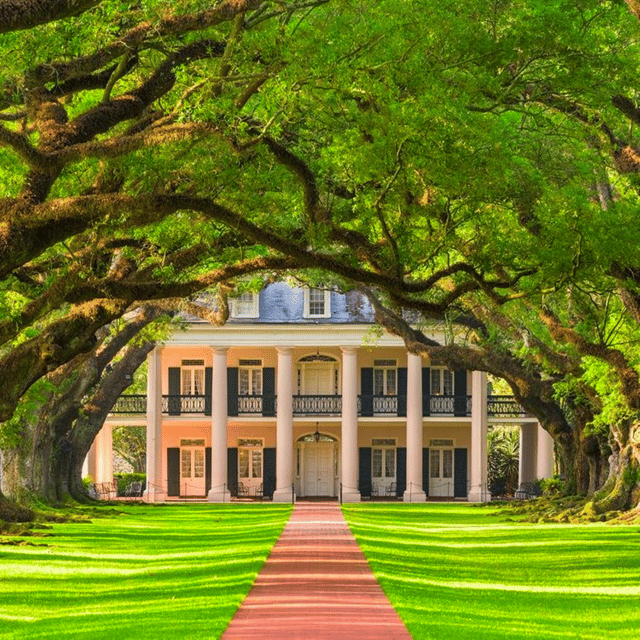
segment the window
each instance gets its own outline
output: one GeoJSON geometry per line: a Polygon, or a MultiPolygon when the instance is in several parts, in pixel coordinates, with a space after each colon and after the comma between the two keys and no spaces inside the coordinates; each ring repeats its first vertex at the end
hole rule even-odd
{"type": "Polygon", "coordinates": [[[241,294],[238,298],[231,299],[230,312],[232,317],[237,318],[255,318],[259,317],[259,294],[251,292],[241,294]]]}
{"type": "Polygon", "coordinates": [[[437,395],[454,396],[454,380],[453,373],[451,370],[444,368],[431,368],[431,395],[437,395]]]}
{"type": "Polygon", "coordinates": [[[240,360],[238,386],[238,393],[242,396],[258,396],[262,395],[262,360],[240,360]]]}
{"type": "Polygon", "coordinates": [[[315,289],[305,289],[304,294],[304,317],[309,318],[327,318],[331,317],[330,300],[330,290],[315,289]]]}
{"type": "Polygon", "coordinates": [[[397,377],[396,360],[374,360],[374,367],[373,371],[374,381],[374,395],[379,396],[392,396],[397,394],[397,377]]]}
{"type": "Polygon", "coordinates": [[[384,479],[386,480],[395,479],[396,471],[396,443],[395,439],[372,439],[372,478],[384,479]]]}
{"type": "Polygon", "coordinates": [[[204,386],[204,360],[182,360],[181,365],[181,395],[185,396],[196,395],[204,395],[205,391],[204,386]]]}
{"type": "Polygon", "coordinates": [[[238,439],[239,446],[238,451],[238,475],[240,480],[244,480],[255,479],[256,481],[262,478],[263,474],[263,439],[238,439]]]}
{"type": "Polygon", "coordinates": [[[449,479],[453,478],[453,449],[430,449],[430,459],[429,474],[431,478],[438,479],[449,479]]]}
{"type": "Polygon", "coordinates": [[[262,478],[262,449],[239,449],[238,454],[239,477],[242,479],[254,478],[262,478]]]}

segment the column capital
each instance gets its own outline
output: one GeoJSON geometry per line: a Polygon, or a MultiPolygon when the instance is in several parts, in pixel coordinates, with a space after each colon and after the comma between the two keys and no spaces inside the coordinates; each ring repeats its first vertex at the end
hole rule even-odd
{"type": "Polygon", "coordinates": [[[355,346],[340,346],[341,352],[342,350],[343,355],[354,355],[358,353],[359,347],[355,346]]]}
{"type": "Polygon", "coordinates": [[[214,354],[225,355],[227,354],[229,348],[227,347],[210,345],[210,348],[214,354]]]}
{"type": "Polygon", "coordinates": [[[294,347],[290,346],[286,345],[288,346],[276,346],[276,350],[278,354],[282,354],[284,355],[291,354],[292,351],[294,347]]]}

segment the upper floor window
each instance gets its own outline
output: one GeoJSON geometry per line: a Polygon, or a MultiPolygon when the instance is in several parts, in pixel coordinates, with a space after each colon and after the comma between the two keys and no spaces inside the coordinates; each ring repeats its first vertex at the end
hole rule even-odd
{"type": "Polygon", "coordinates": [[[304,296],[304,317],[309,318],[327,318],[331,317],[330,300],[330,291],[321,289],[311,288],[313,289],[305,289],[304,296]]]}
{"type": "Polygon", "coordinates": [[[240,295],[239,297],[231,299],[230,310],[231,316],[235,318],[259,318],[259,297],[258,293],[248,292],[240,295]]]}
{"type": "Polygon", "coordinates": [[[262,395],[262,360],[255,360],[251,359],[243,360],[239,360],[238,381],[238,391],[239,395],[243,396],[252,395],[250,396],[262,395]]]}
{"type": "Polygon", "coordinates": [[[204,360],[182,360],[181,365],[181,395],[185,396],[190,395],[204,395],[205,391],[204,385],[205,375],[204,360]]]}
{"type": "Polygon", "coordinates": [[[380,359],[374,361],[373,378],[374,376],[374,395],[379,396],[389,395],[393,396],[397,394],[397,377],[396,360],[392,359],[380,359]]]}
{"type": "Polygon", "coordinates": [[[454,396],[454,375],[452,371],[446,368],[442,368],[432,367],[430,370],[431,374],[430,387],[431,395],[437,395],[454,396]]]}

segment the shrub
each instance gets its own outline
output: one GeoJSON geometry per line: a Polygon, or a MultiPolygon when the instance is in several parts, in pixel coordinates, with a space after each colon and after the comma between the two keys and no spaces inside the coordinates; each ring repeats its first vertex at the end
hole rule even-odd
{"type": "Polygon", "coordinates": [[[542,489],[543,494],[548,496],[560,494],[565,488],[563,480],[557,474],[552,477],[545,479],[541,479],[537,481],[542,489]]]}
{"type": "Polygon", "coordinates": [[[128,486],[133,482],[141,482],[144,490],[146,482],[146,473],[123,473],[121,474],[114,474],[114,477],[117,481],[117,496],[123,496],[128,486]]]}

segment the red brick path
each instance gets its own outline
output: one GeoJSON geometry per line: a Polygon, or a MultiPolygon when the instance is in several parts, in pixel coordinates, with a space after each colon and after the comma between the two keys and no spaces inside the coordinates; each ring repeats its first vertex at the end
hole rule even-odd
{"type": "Polygon", "coordinates": [[[222,640],[323,639],[410,640],[410,636],[371,572],[336,503],[308,503],[298,502],[281,536],[248,595],[223,635],[222,640]]]}

